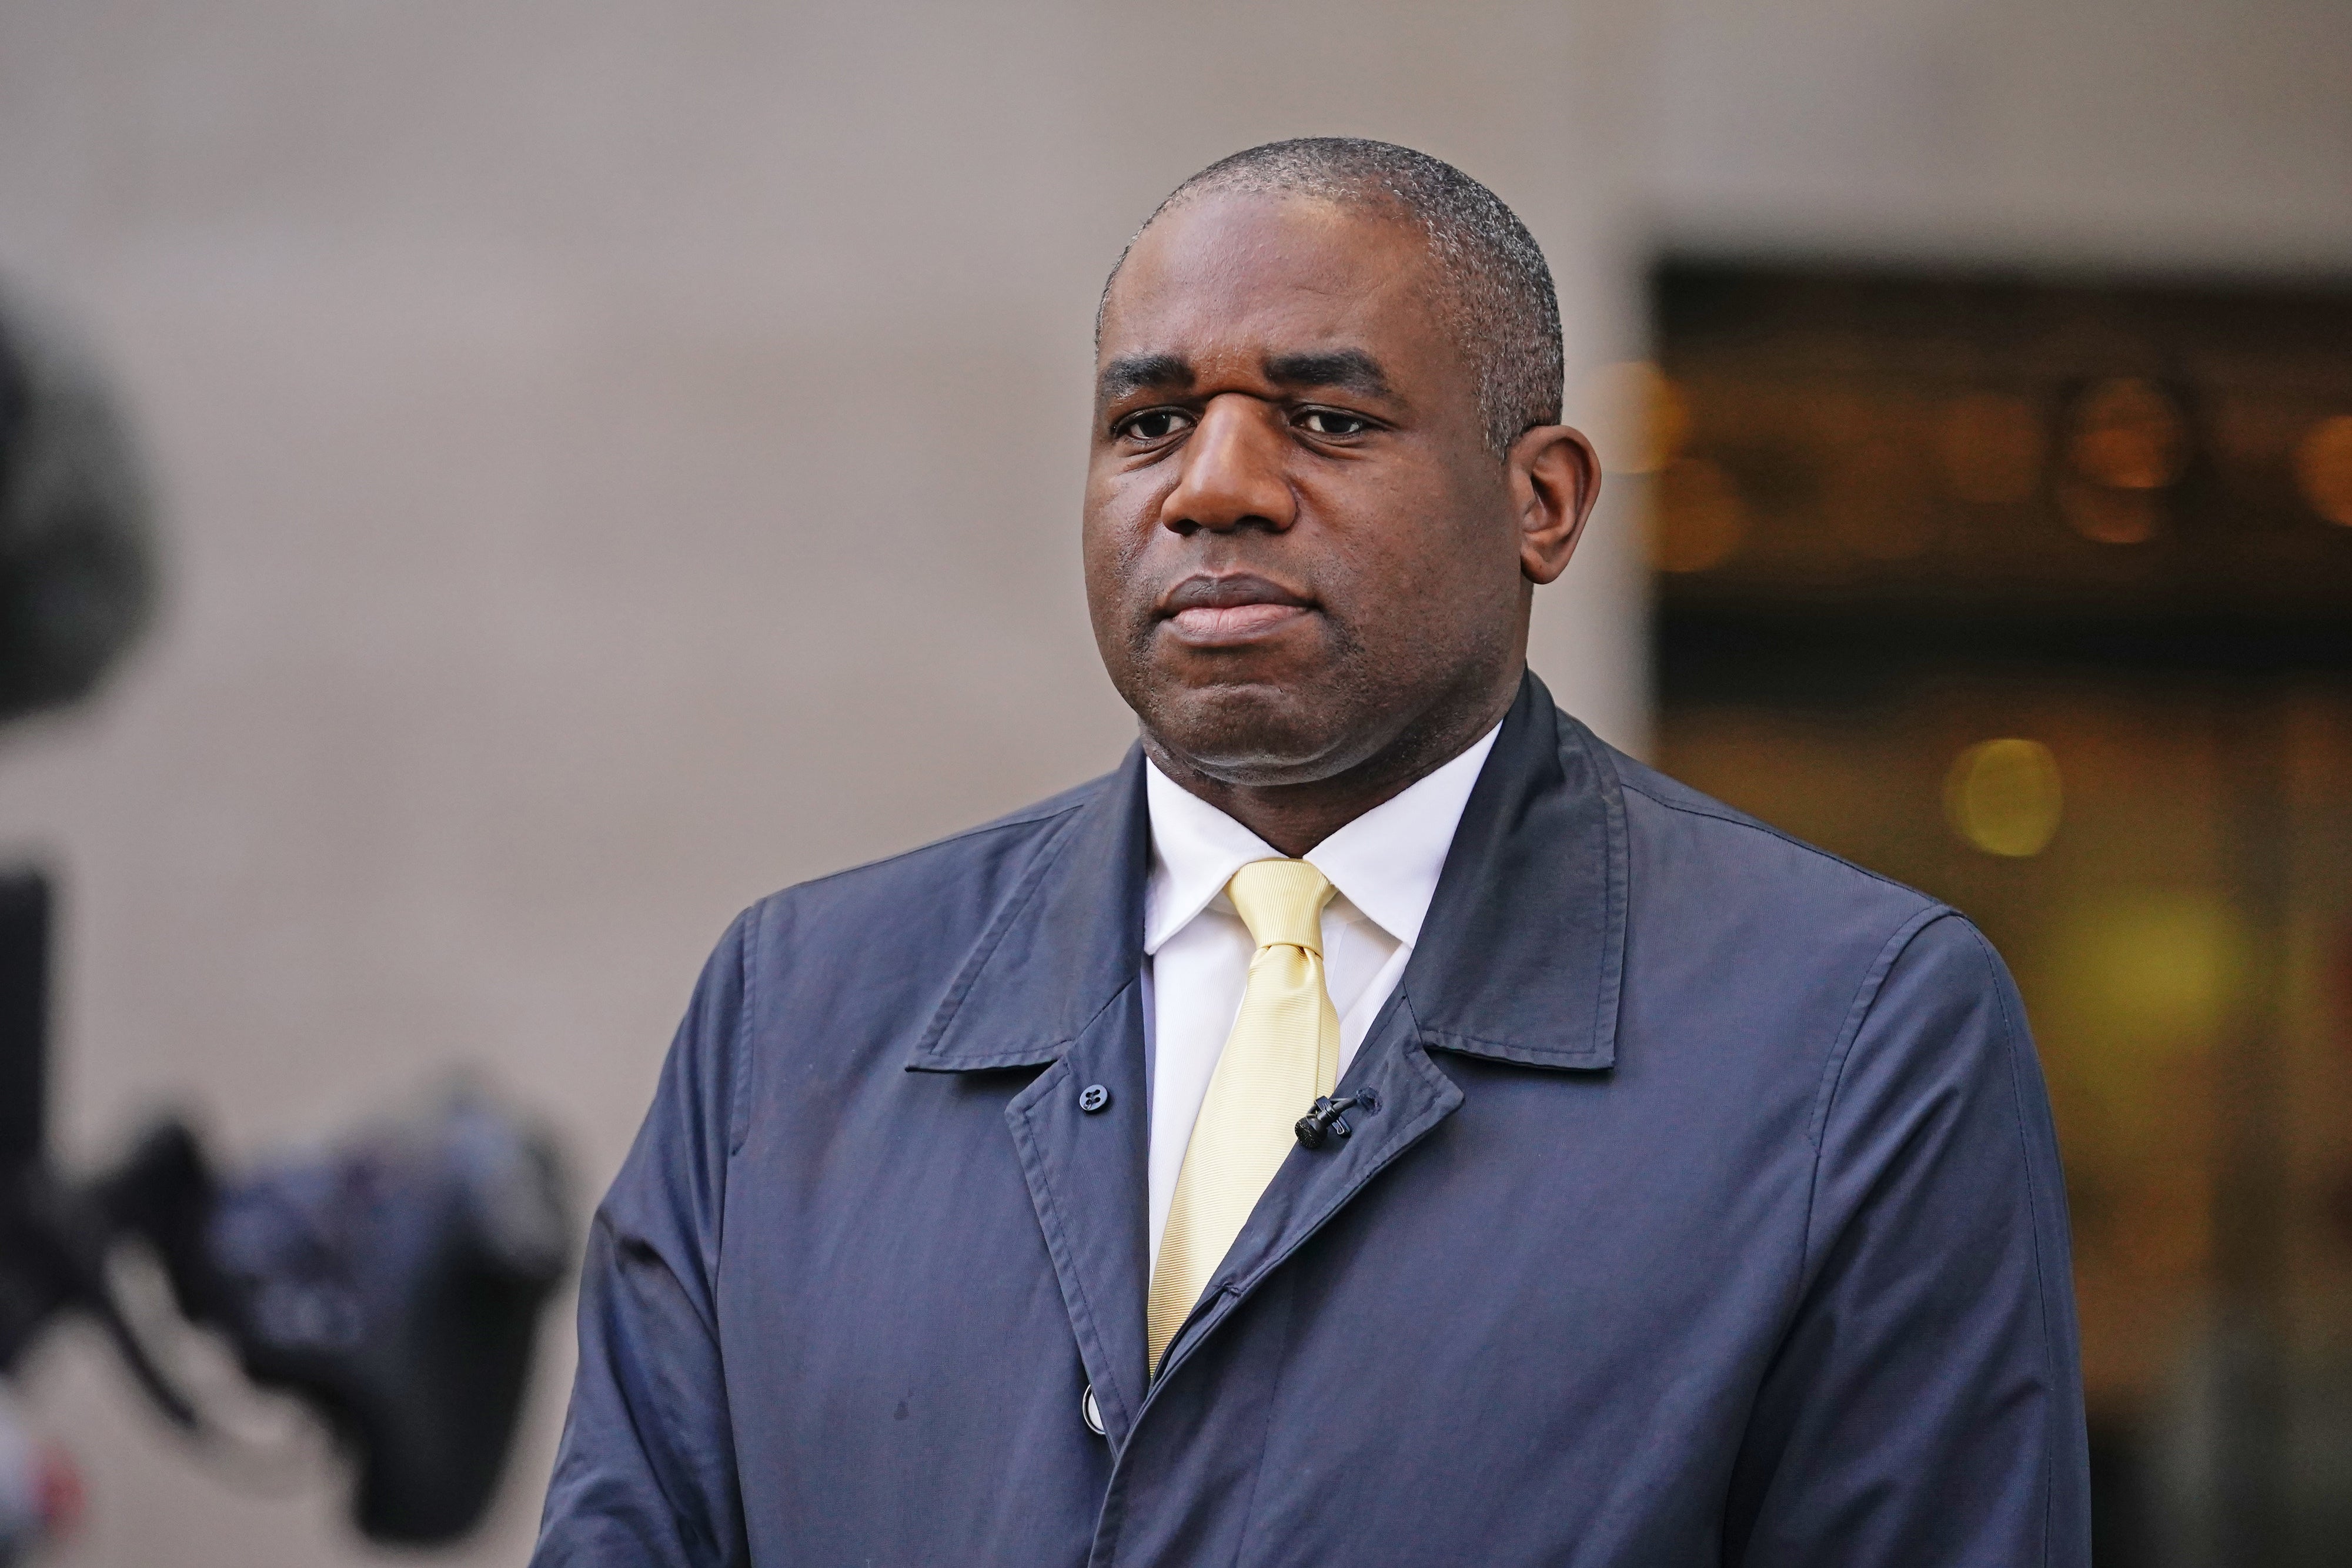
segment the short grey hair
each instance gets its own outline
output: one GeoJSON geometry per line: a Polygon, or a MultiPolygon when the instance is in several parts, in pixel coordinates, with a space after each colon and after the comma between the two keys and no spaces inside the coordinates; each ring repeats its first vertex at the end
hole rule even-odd
{"type": "Polygon", "coordinates": [[[1444,161],[1405,147],[1360,138],[1304,138],[1265,143],[1219,160],[1176,186],[1129,241],[1106,281],[1095,324],[1097,346],[1110,290],[1137,239],[1165,213],[1202,196],[1229,193],[1305,196],[1347,206],[1384,208],[1423,229],[1444,285],[1448,324],[1470,358],[1478,386],[1479,412],[1488,445],[1499,457],[1526,430],[1559,422],[1563,393],[1564,350],[1556,288],[1539,246],[1519,218],[1486,186],[1444,161]]]}

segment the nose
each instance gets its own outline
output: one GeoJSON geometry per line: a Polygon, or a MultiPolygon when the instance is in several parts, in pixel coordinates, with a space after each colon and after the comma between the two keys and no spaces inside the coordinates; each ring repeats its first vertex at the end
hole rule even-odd
{"type": "Polygon", "coordinates": [[[1180,455],[1181,477],[1160,504],[1160,525],[1181,535],[1201,530],[1224,532],[1253,526],[1280,533],[1295,521],[1296,505],[1284,466],[1286,444],[1276,410],[1256,398],[1231,392],[1210,400],[1180,455]]]}

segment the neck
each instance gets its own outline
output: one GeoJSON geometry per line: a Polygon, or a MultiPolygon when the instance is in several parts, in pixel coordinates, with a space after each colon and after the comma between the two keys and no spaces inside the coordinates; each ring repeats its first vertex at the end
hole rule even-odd
{"type": "Polygon", "coordinates": [[[1147,730],[1141,738],[1148,756],[1173,782],[1232,817],[1286,856],[1300,857],[1348,823],[1390,800],[1462,753],[1502,719],[1517,695],[1520,677],[1517,673],[1478,704],[1459,706],[1412,726],[1365,760],[1324,779],[1267,785],[1239,783],[1209,774],[1167,747],[1147,730]]]}

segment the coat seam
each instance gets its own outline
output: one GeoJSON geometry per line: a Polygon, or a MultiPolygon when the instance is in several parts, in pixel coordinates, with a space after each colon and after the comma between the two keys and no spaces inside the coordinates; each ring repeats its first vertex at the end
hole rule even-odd
{"type": "Polygon", "coordinates": [[[748,1115],[744,1113],[745,1083],[751,1071],[752,966],[751,955],[764,911],[762,904],[753,904],[738,918],[736,936],[740,994],[734,1034],[734,1061],[730,1065],[726,1155],[719,1166],[710,1258],[714,1342],[717,1337],[717,1301],[719,1278],[724,1268],[727,1230],[725,1220],[733,1164],[748,1136],[748,1115]]]}
{"type": "MultiPolygon", "coordinates": [[[[706,1534],[694,1527],[693,1512],[683,1503],[667,1466],[647,1453],[646,1474],[669,1510],[671,1525],[684,1543],[706,1534]]],[[[642,1420],[625,1393],[620,1395],[625,1416],[643,1452],[647,1448],[642,1432],[651,1423],[665,1438],[672,1436],[673,1420],[659,1394],[649,1394],[642,1420]]],[[[646,1249],[654,1262],[688,1301],[689,1308],[717,1347],[719,1336],[714,1310],[707,1318],[674,1267],[655,1249],[646,1249]]],[[[624,1249],[618,1239],[624,1233],[602,1207],[591,1218],[591,1231],[603,1231],[617,1258],[624,1249]]]]}
{"type": "MultiPolygon", "coordinates": [[[[2035,1301],[2046,1385],[2055,1385],[2056,1357],[2053,1354],[2048,1306],[2049,1284],[2039,1225],[2039,1201],[2035,1186],[2028,1131],[2024,1125],[2022,1092],[2019,1081],[2018,1030],[2005,989],[1999,982],[1997,956],[1982,933],[1969,928],[1992,973],[1994,998],[2000,1015],[2012,1103],[2012,1116],[2017,1129],[2026,1195],[2028,1234],[2032,1250],[2036,1282],[2035,1301]]],[[[2042,1562],[2049,1563],[2052,1535],[2051,1518],[2054,1490],[2054,1444],[2043,1444],[2042,1479],[2043,1494],[2042,1562]]]]}
{"type": "MultiPolygon", "coordinates": [[[[725,1270],[728,1232],[725,1218],[730,1195],[733,1164],[748,1136],[748,1114],[742,1111],[745,1083],[751,1071],[752,953],[757,945],[756,935],[764,915],[763,904],[754,904],[739,921],[738,961],[740,987],[733,1070],[730,1073],[727,1157],[720,1164],[715,1222],[711,1244],[709,1326],[713,1354],[720,1368],[720,1400],[726,1401],[725,1344],[720,1327],[720,1280],[725,1270]],[[745,1132],[735,1131],[740,1116],[745,1132]]],[[[731,1412],[728,1416],[730,1444],[733,1438],[731,1412]]]]}
{"type": "Polygon", "coordinates": [[[1912,915],[1888,936],[1858,984],[1844,1023],[1825,1061],[1807,1130],[1808,1139],[1819,1147],[1825,1140],[1826,1124],[1850,1054],[1876,1004],[1888,975],[1918,934],[1938,920],[1958,915],[1958,912],[1945,905],[1931,905],[1912,915]]]}
{"type": "Polygon", "coordinates": [[[1914,915],[1890,935],[1859,984],[1845,1023],[1825,1062],[1807,1135],[1814,1149],[1807,1190],[1800,1258],[1791,1304],[1801,1298],[1813,1254],[1813,1224],[1827,1145],[1827,1122],[1853,1049],[1882,994],[1885,978],[1920,932],[1939,920],[1958,914],[1948,906],[1933,905],[1914,915]]]}
{"type": "Polygon", "coordinates": [[[767,911],[763,903],[753,904],[745,914],[738,951],[740,1000],[737,1019],[736,1061],[731,1077],[729,1113],[729,1155],[730,1163],[748,1139],[750,1084],[754,1071],[752,1019],[756,1016],[755,993],[757,970],[753,959],[767,911]]]}

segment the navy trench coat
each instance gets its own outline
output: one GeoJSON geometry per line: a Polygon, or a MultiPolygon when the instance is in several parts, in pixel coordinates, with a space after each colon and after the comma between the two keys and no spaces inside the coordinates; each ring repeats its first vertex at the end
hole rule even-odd
{"type": "Polygon", "coordinates": [[[2088,1555],[2084,1440],[2061,1173],[2045,1095],[2015,990],[1987,942],[1953,910],[1784,837],[1612,751],[1528,677],[1469,800],[1417,950],[1341,1086],[1378,1096],[1349,1137],[1291,1152],[1153,1380],[1145,1374],[1147,1083],[1139,944],[1149,842],[1139,755],[1105,779],[942,843],[774,894],[740,916],[707,967],[633,1153],[596,1217],[584,1270],[577,1382],[534,1562],[543,1568],[710,1564],[1781,1565],[2084,1564],[2088,1555]]]}

